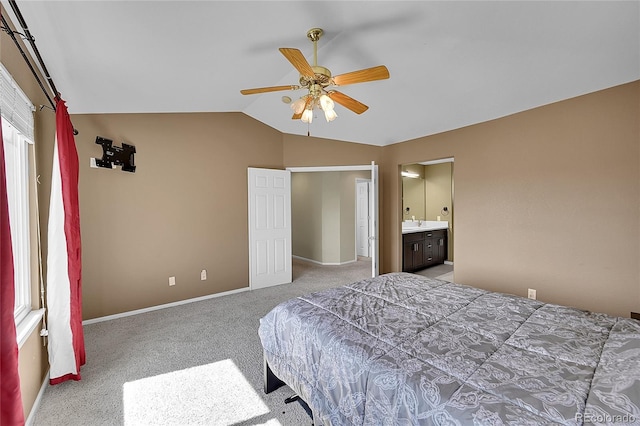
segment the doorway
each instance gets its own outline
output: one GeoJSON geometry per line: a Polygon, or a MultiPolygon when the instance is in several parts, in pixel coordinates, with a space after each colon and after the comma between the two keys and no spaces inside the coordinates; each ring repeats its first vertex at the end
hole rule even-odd
{"type": "MultiPolygon", "coordinates": [[[[406,238],[402,235],[411,232],[409,228],[419,223],[437,229],[446,229],[447,241],[446,255],[443,262],[414,272],[421,275],[453,281],[454,248],[454,235],[455,231],[454,214],[454,158],[431,160],[401,165],[401,180],[402,184],[401,199],[401,226],[402,232],[401,239],[406,238]]],[[[405,247],[402,243],[399,247],[405,247]]],[[[404,259],[404,254],[400,257],[404,259]]]]}
{"type": "Polygon", "coordinates": [[[358,260],[357,219],[357,182],[363,181],[368,183],[366,203],[368,207],[364,227],[369,231],[365,241],[371,266],[371,276],[377,276],[379,272],[378,205],[378,167],[373,161],[371,165],[366,165],[315,167],[297,167],[287,168],[292,174],[292,191],[302,192],[306,200],[291,208],[301,210],[293,212],[292,223],[297,221],[292,237],[292,245],[303,248],[303,254],[298,254],[295,249],[291,251],[296,257],[304,259],[310,258],[312,262],[332,266],[353,262],[358,260]],[[334,240],[325,239],[330,234],[340,234],[340,229],[347,230],[346,237],[338,243],[334,240]],[[304,182],[299,189],[295,187],[299,182],[296,176],[305,173],[306,180],[312,184],[315,180],[314,190],[304,182]],[[302,228],[302,232],[296,233],[295,228],[301,229],[300,222],[304,222],[307,218],[311,219],[302,228]],[[341,188],[342,199],[339,193],[330,188],[341,188]],[[324,239],[324,244],[319,244],[320,239],[324,239]],[[318,218],[318,214],[325,217],[318,218]]]}
{"type": "MultiPolygon", "coordinates": [[[[367,171],[370,179],[369,204],[371,277],[379,274],[378,203],[378,167],[373,161],[370,166],[301,167],[282,170],[270,169],[248,168],[248,172],[249,284],[251,289],[260,288],[292,282],[292,256],[291,245],[292,241],[291,210],[291,174],[303,172],[348,172],[367,171]]],[[[354,214],[350,220],[355,228],[354,214]]],[[[352,191],[350,200],[355,204],[352,191]]],[[[352,253],[355,253],[355,241],[351,241],[354,245],[352,253]]]]}

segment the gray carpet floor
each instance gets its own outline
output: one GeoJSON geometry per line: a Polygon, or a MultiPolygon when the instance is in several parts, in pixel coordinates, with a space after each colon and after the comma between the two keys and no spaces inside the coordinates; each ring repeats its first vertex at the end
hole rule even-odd
{"type": "MultiPolygon", "coordinates": [[[[311,425],[311,420],[299,404],[285,404],[283,400],[293,393],[286,385],[268,395],[263,392],[262,350],[257,331],[260,318],[281,302],[300,295],[357,281],[370,276],[370,261],[364,259],[342,266],[321,266],[293,259],[293,283],[274,287],[215,298],[84,326],[87,363],[82,370],[82,380],[47,387],[32,421],[35,426],[110,425],[268,425],[311,425]]],[[[449,273],[452,267],[422,272],[437,275],[449,273]]]]}

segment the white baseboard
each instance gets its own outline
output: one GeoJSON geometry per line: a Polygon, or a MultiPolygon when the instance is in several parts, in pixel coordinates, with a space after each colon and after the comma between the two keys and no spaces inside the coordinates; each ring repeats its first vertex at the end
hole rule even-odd
{"type": "Polygon", "coordinates": [[[33,423],[35,414],[38,409],[43,395],[49,383],[49,369],[46,373],[44,380],[39,391],[31,409],[27,417],[25,422],[25,426],[31,426],[33,423]]]}
{"type": "Polygon", "coordinates": [[[224,296],[249,291],[249,287],[208,295],[169,303],[131,311],[85,320],[82,322],[83,326],[86,325],[97,323],[144,313],[153,311],[177,306],[224,296]]]}
{"type": "Polygon", "coordinates": [[[453,266],[455,264],[451,261],[444,261],[444,265],[445,264],[453,266]]]}
{"type": "Polygon", "coordinates": [[[324,266],[339,266],[357,262],[357,259],[351,260],[344,262],[339,263],[331,262],[321,262],[316,260],[305,258],[300,256],[292,255],[292,258],[324,266]]]}

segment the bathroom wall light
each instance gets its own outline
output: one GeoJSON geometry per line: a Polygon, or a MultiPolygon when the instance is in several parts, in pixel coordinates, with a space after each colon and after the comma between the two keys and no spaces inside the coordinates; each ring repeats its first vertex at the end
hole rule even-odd
{"type": "Polygon", "coordinates": [[[403,170],[402,172],[401,170],[401,176],[403,177],[414,178],[418,178],[420,175],[417,173],[403,170]]]}

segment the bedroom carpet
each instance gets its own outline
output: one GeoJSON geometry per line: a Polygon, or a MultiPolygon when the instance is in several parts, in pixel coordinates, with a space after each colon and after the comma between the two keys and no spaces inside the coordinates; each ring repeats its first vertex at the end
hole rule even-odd
{"type": "Polygon", "coordinates": [[[293,392],[285,386],[267,395],[263,394],[262,351],[257,331],[260,318],[281,301],[307,293],[354,282],[370,276],[370,261],[364,260],[341,266],[321,266],[293,259],[293,283],[249,292],[240,293],[84,326],[87,363],[81,371],[82,381],[68,382],[46,388],[32,424],[39,426],[108,425],[269,425],[311,425],[311,420],[299,404],[283,404],[293,392]]]}

